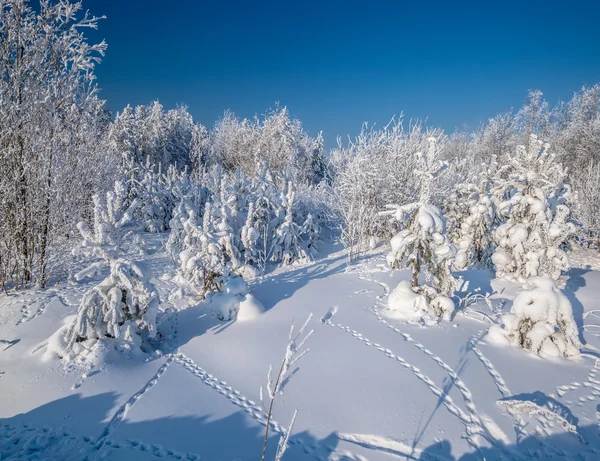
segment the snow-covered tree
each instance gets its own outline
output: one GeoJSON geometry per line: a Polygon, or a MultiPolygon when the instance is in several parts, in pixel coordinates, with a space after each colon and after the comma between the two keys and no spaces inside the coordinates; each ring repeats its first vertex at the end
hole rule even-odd
{"type": "Polygon", "coordinates": [[[490,341],[500,344],[508,344],[523,348],[538,355],[554,357],[559,356],[568,357],[578,355],[582,346],[578,336],[578,328],[573,316],[572,307],[568,299],[560,290],[555,287],[553,280],[547,277],[531,277],[524,286],[524,290],[519,293],[513,303],[510,314],[504,315],[500,324],[493,325],[489,330],[488,337],[490,341]]]}
{"type": "Polygon", "coordinates": [[[411,268],[413,275],[413,288],[418,286],[419,274],[423,271],[427,280],[431,281],[433,287],[440,295],[451,296],[455,288],[455,280],[451,273],[450,267],[455,251],[446,234],[444,218],[439,208],[429,203],[431,182],[446,169],[446,165],[437,159],[436,139],[432,137],[429,141],[429,147],[426,154],[419,152],[415,153],[416,162],[418,166],[414,173],[420,184],[420,190],[419,201],[403,206],[388,205],[391,211],[383,212],[384,215],[391,215],[395,221],[399,223],[402,229],[391,240],[391,252],[386,256],[391,269],[401,268],[405,266],[411,268]]]}
{"type": "Polygon", "coordinates": [[[185,223],[192,215],[196,215],[195,207],[190,196],[183,196],[178,204],[172,212],[172,217],[169,223],[170,230],[169,237],[166,244],[166,249],[174,260],[178,260],[179,256],[184,247],[185,229],[185,223]]]}
{"type": "Polygon", "coordinates": [[[524,283],[528,277],[540,275],[557,279],[563,270],[568,270],[568,260],[563,248],[567,243],[568,238],[575,230],[574,225],[566,220],[569,213],[568,203],[572,196],[570,188],[562,183],[566,175],[565,171],[550,152],[549,147],[532,135],[528,147],[518,146],[515,155],[510,157],[511,170],[507,179],[503,181],[504,201],[497,204],[497,215],[503,221],[492,234],[496,245],[492,258],[498,277],[507,277],[524,283]]]}
{"type": "Polygon", "coordinates": [[[260,232],[255,225],[255,214],[254,203],[250,201],[248,208],[246,221],[241,231],[241,241],[243,245],[245,264],[254,264],[258,262],[260,257],[260,249],[258,245],[260,236],[260,232]]]}
{"type": "Polygon", "coordinates": [[[454,195],[455,199],[450,204],[455,205],[450,208],[456,218],[456,229],[454,237],[454,241],[458,247],[455,259],[455,268],[463,269],[474,263],[486,265],[491,264],[491,255],[493,251],[492,231],[495,218],[494,198],[492,194],[493,179],[497,172],[497,163],[494,155],[490,164],[480,175],[479,184],[462,184],[458,186],[458,192],[454,195]]]}
{"type": "Polygon", "coordinates": [[[279,215],[274,218],[273,222],[274,234],[270,250],[271,260],[275,262],[280,262],[284,265],[292,264],[293,262],[311,259],[307,248],[301,237],[302,228],[293,220],[293,210],[294,194],[290,183],[288,191],[283,200],[281,209],[285,209],[285,214],[283,218],[283,222],[279,223],[282,219],[279,215]]]}
{"type": "Polygon", "coordinates": [[[339,140],[337,149],[333,150],[330,156],[330,166],[333,179],[334,206],[342,221],[342,240],[348,251],[350,261],[362,252],[368,250],[372,238],[387,239],[394,235],[395,229],[385,220],[379,218],[378,212],[391,202],[400,206],[418,201],[419,185],[413,171],[417,168],[414,153],[425,151],[428,147],[428,137],[444,138],[440,130],[427,131],[420,123],[411,124],[410,129],[404,129],[401,119],[398,123],[393,120],[388,126],[377,130],[364,125],[360,135],[345,146],[339,140]]]}
{"type": "Polygon", "coordinates": [[[203,129],[195,125],[191,116],[185,107],[180,107],[166,111],[159,101],[155,101],[149,106],[141,105],[133,109],[130,105],[116,116],[110,127],[109,134],[113,150],[120,154],[127,152],[132,154],[135,162],[142,165],[149,159],[150,164],[159,165],[166,169],[171,165],[177,165],[180,170],[191,164],[191,151],[195,150],[194,157],[198,156],[198,150],[202,150],[205,146],[202,136],[203,129]]]}
{"type": "Polygon", "coordinates": [[[81,3],[67,0],[43,1],[35,8],[27,0],[7,0],[0,3],[0,111],[0,214],[3,222],[0,226],[0,258],[10,260],[9,280],[17,286],[36,281],[42,286],[47,283],[50,269],[63,254],[52,250],[63,243],[91,201],[93,193],[105,187],[107,174],[111,171],[112,154],[106,152],[103,132],[108,121],[104,102],[98,98],[94,70],[106,50],[106,43],[89,44],[83,30],[97,28],[99,20],[84,11],[81,3]]]}
{"type": "Polygon", "coordinates": [[[184,244],[184,250],[179,254],[181,276],[197,289],[199,295],[203,297],[213,291],[219,291],[222,285],[224,276],[228,275],[224,257],[224,252],[215,233],[213,209],[211,203],[206,203],[201,227],[199,224],[195,213],[190,213],[189,217],[183,224],[185,233],[184,244]]]}
{"type": "Polygon", "coordinates": [[[160,300],[156,289],[139,265],[129,261],[123,257],[125,240],[133,232],[127,227],[132,223],[134,209],[139,205],[136,201],[126,206],[126,189],[124,183],[117,181],[113,191],[94,196],[94,218],[93,229],[83,222],[77,226],[84,240],[77,252],[89,258],[101,258],[100,262],[95,262],[74,277],[78,280],[92,275],[109,265],[109,275],[101,282],[86,292],[79,306],[77,314],[68,327],[57,332],[58,340],[65,352],[58,354],[70,357],[93,346],[96,340],[108,338],[117,338],[122,341],[116,345],[120,348],[138,348],[142,343],[140,338],[151,339],[156,336],[156,317],[160,300]]]}
{"type": "Polygon", "coordinates": [[[302,225],[301,232],[301,236],[306,246],[311,254],[316,252],[316,248],[317,242],[320,236],[320,228],[318,222],[314,219],[312,214],[308,214],[306,219],[302,225]]]}
{"type": "Polygon", "coordinates": [[[107,338],[116,338],[126,342],[117,344],[117,348],[129,348],[141,346],[141,339],[153,339],[156,335],[156,317],[160,300],[157,290],[137,264],[121,259],[111,261],[109,276],[96,286],[86,292],[81,302],[76,316],[66,330],[64,338],[64,347],[69,354],[76,355],[83,349],[89,349],[95,341],[107,338]]]}
{"type": "Polygon", "coordinates": [[[576,180],[575,187],[578,194],[578,201],[576,205],[576,212],[580,221],[584,227],[585,237],[589,244],[595,241],[598,251],[600,251],[600,161],[595,162],[591,161],[589,165],[581,171],[576,180]]]}
{"type": "Polygon", "coordinates": [[[114,185],[114,190],[103,194],[98,194],[93,197],[94,209],[93,227],[82,221],[77,226],[83,239],[81,246],[73,250],[74,255],[82,255],[88,258],[100,258],[100,262],[95,262],[85,269],[76,274],[75,278],[79,280],[94,274],[104,267],[110,265],[112,261],[117,260],[125,249],[124,246],[127,242],[127,238],[131,236],[133,232],[129,228],[132,223],[135,210],[139,205],[139,201],[135,201],[126,206],[126,188],[123,182],[117,180],[114,185]]]}

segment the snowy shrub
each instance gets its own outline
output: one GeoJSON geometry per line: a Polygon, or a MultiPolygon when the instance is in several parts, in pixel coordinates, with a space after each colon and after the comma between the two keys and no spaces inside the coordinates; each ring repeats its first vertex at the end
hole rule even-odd
{"type": "Polygon", "coordinates": [[[114,191],[94,196],[94,228],[90,229],[84,222],[80,223],[78,227],[84,240],[78,252],[90,258],[102,258],[100,262],[95,262],[74,276],[78,280],[93,275],[106,266],[110,268],[109,275],[101,282],[86,292],[79,306],[77,314],[71,324],[60,330],[54,335],[58,338],[51,343],[60,346],[55,352],[62,357],[71,357],[93,346],[97,340],[108,338],[119,339],[117,346],[124,351],[138,350],[141,343],[140,334],[145,339],[153,339],[156,334],[156,317],[160,300],[156,289],[138,265],[122,258],[123,244],[126,237],[131,236],[132,231],[127,229],[132,220],[137,201],[125,207],[126,189],[122,182],[116,181],[114,191]]]}
{"type": "Polygon", "coordinates": [[[572,307],[568,299],[560,290],[555,287],[553,280],[547,277],[531,277],[524,286],[525,290],[520,292],[515,299],[510,314],[502,316],[502,324],[493,325],[490,329],[487,337],[491,341],[498,344],[509,344],[523,348],[538,355],[554,357],[559,356],[568,357],[578,355],[582,346],[578,337],[578,328],[573,316],[572,307]]]}
{"type": "Polygon", "coordinates": [[[190,196],[184,196],[173,210],[172,217],[169,223],[170,230],[169,237],[166,244],[166,249],[174,260],[178,259],[180,254],[183,249],[185,234],[184,223],[196,212],[190,196]]]}
{"type": "Polygon", "coordinates": [[[310,253],[310,254],[314,254],[316,251],[316,246],[319,239],[320,233],[320,228],[317,222],[313,217],[312,214],[308,214],[306,219],[303,224],[301,230],[301,235],[304,242],[310,253]]]}
{"type": "Polygon", "coordinates": [[[576,180],[575,185],[578,195],[578,202],[575,210],[586,231],[586,239],[589,247],[594,242],[599,252],[600,250],[600,161],[591,161],[589,165],[582,169],[581,174],[576,180]]]}
{"type": "Polygon", "coordinates": [[[248,288],[242,277],[230,277],[222,286],[220,291],[212,294],[210,298],[210,304],[217,317],[219,320],[228,321],[236,319],[240,321],[252,320],[264,312],[264,307],[253,295],[248,293],[248,288]]]}
{"type": "Polygon", "coordinates": [[[268,112],[262,120],[258,118],[239,120],[232,112],[227,112],[216,124],[212,134],[211,144],[207,160],[210,165],[222,165],[226,171],[233,172],[239,169],[250,178],[259,172],[257,168],[261,162],[266,161],[275,174],[287,174],[292,181],[300,183],[318,184],[325,175],[325,162],[323,156],[323,139],[320,134],[314,139],[305,132],[300,120],[291,118],[287,107],[277,107],[268,112]]]}
{"type": "Polygon", "coordinates": [[[409,130],[405,130],[401,122],[392,122],[383,129],[375,130],[364,125],[360,135],[346,146],[341,145],[331,153],[334,201],[342,221],[342,240],[348,251],[348,256],[351,261],[359,253],[368,249],[371,237],[390,238],[394,231],[385,220],[379,219],[378,212],[389,203],[403,205],[417,201],[418,179],[413,174],[417,160],[413,153],[427,149],[428,137],[442,138],[441,131],[435,130],[428,132],[419,124],[413,124],[409,130]]]}
{"type": "Polygon", "coordinates": [[[435,291],[429,287],[423,287],[413,288],[410,281],[405,281],[400,282],[390,295],[388,301],[389,316],[406,321],[414,321],[428,323],[434,323],[437,319],[450,320],[455,309],[455,304],[450,298],[438,295],[435,291]]]}
{"type": "Polygon", "coordinates": [[[547,276],[557,280],[562,272],[569,269],[567,256],[563,248],[575,230],[574,225],[566,220],[569,214],[568,203],[572,196],[569,187],[561,185],[566,173],[561,165],[556,163],[554,155],[549,153],[548,148],[532,134],[529,147],[518,146],[515,157],[511,157],[511,173],[503,186],[505,200],[497,204],[497,215],[504,222],[492,233],[496,246],[492,259],[499,277],[505,277],[523,282],[530,276],[547,276]]]}

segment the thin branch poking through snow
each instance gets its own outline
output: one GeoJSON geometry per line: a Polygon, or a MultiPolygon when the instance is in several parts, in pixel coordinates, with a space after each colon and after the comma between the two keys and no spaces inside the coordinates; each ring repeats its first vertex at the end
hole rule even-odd
{"type": "MultiPolygon", "coordinates": [[[[260,397],[261,403],[267,414],[266,428],[261,461],[265,460],[266,449],[269,433],[269,429],[275,398],[277,394],[283,394],[284,387],[295,372],[289,373],[290,367],[301,359],[310,349],[299,352],[314,331],[310,330],[303,338],[302,336],[313,315],[312,312],[294,337],[294,324],[291,325],[285,353],[275,384],[273,384],[272,373],[272,365],[269,366],[266,389],[269,397],[268,410],[264,400],[263,387],[260,388],[260,397]]],[[[277,461],[281,460],[288,446],[288,442],[297,414],[297,410],[295,410],[288,429],[283,433],[279,441],[275,459],[277,461]]]]}

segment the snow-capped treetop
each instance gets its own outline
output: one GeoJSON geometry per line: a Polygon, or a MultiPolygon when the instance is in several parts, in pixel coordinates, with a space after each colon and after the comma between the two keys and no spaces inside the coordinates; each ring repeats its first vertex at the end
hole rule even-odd
{"type": "Polygon", "coordinates": [[[520,145],[516,148],[515,154],[508,157],[512,170],[509,176],[511,181],[519,187],[539,188],[548,196],[556,190],[566,177],[567,173],[566,169],[557,160],[555,154],[550,151],[550,145],[539,140],[533,133],[530,137],[528,146],[520,145]]]}
{"type": "Polygon", "coordinates": [[[90,258],[102,258],[105,262],[97,263],[86,270],[82,271],[75,276],[78,280],[94,272],[105,264],[119,257],[123,249],[122,245],[131,232],[127,232],[127,226],[132,223],[134,210],[139,206],[139,201],[136,200],[126,207],[126,188],[124,182],[116,181],[114,185],[114,190],[103,194],[94,195],[94,225],[91,229],[86,222],[80,222],[77,226],[83,238],[82,246],[73,251],[77,254],[81,254],[90,258]]]}
{"type": "Polygon", "coordinates": [[[431,184],[433,180],[441,175],[447,169],[447,163],[439,160],[436,145],[437,141],[435,137],[430,137],[427,139],[428,145],[427,153],[418,152],[414,155],[417,161],[415,173],[414,172],[420,186],[419,203],[424,204],[429,203],[431,194],[431,184]]]}

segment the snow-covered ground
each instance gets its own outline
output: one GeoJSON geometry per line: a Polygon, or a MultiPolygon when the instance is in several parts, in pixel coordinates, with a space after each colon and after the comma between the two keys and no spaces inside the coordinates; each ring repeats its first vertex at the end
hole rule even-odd
{"type": "Polygon", "coordinates": [[[260,457],[267,418],[258,398],[270,364],[279,367],[292,321],[299,327],[310,313],[314,315],[309,327],[315,330],[307,344],[310,349],[276,403],[267,459],[273,459],[279,433],[298,408],[298,414],[285,460],[484,459],[600,459],[600,368],[596,368],[600,339],[600,269],[594,252],[578,251],[564,289],[572,305],[584,347],[581,358],[545,360],[516,348],[492,346],[482,339],[491,322],[509,311],[518,287],[492,279],[490,272],[471,270],[460,274],[468,283],[467,291],[494,292],[491,310],[483,300],[458,313],[452,321],[426,327],[401,322],[386,315],[387,296],[400,280],[410,278],[408,271],[389,272],[383,251],[374,253],[348,268],[344,252],[334,248],[329,255],[312,264],[274,273],[251,287],[267,310],[254,320],[220,323],[202,304],[184,307],[182,301],[169,305],[178,286],[162,274],[173,273],[173,262],[162,250],[142,262],[153,274],[162,299],[161,329],[170,333],[157,354],[128,358],[113,352],[100,366],[91,357],[66,366],[57,359],[44,359],[46,341],[76,309],[83,292],[95,281],[0,296],[0,459],[113,460],[185,459],[190,460],[254,460],[260,457]]]}

